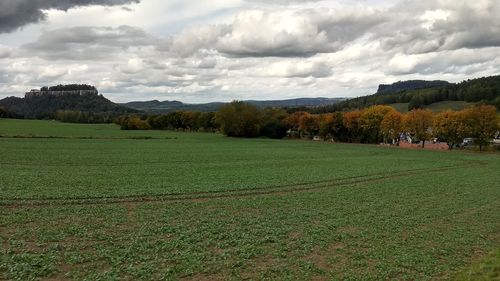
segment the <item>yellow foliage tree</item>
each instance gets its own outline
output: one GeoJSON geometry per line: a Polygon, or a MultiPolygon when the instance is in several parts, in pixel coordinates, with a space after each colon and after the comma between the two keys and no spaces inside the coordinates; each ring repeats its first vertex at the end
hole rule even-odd
{"type": "Polygon", "coordinates": [[[433,115],[432,111],[425,109],[416,109],[409,112],[403,116],[403,129],[414,137],[422,142],[422,149],[425,145],[425,141],[429,139],[432,135],[433,115]]]}
{"type": "Polygon", "coordinates": [[[498,118],[495,106],[485,105],[478,105],[480,106],[471,107],[464,110],[464,113],[466,117],[470,131],[470,136],[474,138],[475,142],[480,145],[480,151],[482,151],[483,146],[488,144],[490,140],[494,137],[494,135],[499,128],[498,123],[498,118]]]}
{"type": "Polygon", "coordinates": [[[433,132],[436,137],[441,140],[446,141],[450,150],[456,145],[462,142],[464,138],[468,136],[470,129],[466,122],[467,120],[466,114],[462,111],[457,112],[448,110],[438,114],[435,116],[433,124],[433,132]]]}
{"type": "Polygon", "coordinates": [[[380,126],[382,121],[386,114],[395,110],[393,107],[381,105],[377,105],[368,108],[362,111],[360,118],[360,124],[363,131],[363,137],[367,142],[374,143],[379,142],[382,138],[381,128],[380,126]]]}
{"type": "Polygon", "coordinates": [[[399,145],[399,134],[401,133],[402,127],[402,118],[403,118],[402,114],[397,111],[394,110],[387,113],[384,117],[380,125],[381,126],[381,130],[385,137],[390,138],[388,139],[396,140],[398,147],[399,145]]]}

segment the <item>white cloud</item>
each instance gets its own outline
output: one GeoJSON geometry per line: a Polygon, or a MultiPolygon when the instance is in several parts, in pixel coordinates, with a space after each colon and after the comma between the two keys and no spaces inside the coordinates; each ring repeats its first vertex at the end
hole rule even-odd
{"type": "Polygon", "coordinates": [[[166,48],[170,51],[182,57],[186,57],[194,54],[201,50],[212,49],[216,42],[229,31],[229,27],[225,25],[209,25],[211,26],[198,27],[194,27],[184,30],[180,35],[176,36],[168,42],[169,46],[166,48]]]}
{"type": "Polygon", "coordinates": [[[55,66],[56,65],[49,65],[47,66],[42,68],[39,73],[38,75],[38,79],[57,79],[68,73],[68,70],[64,68],[55,66]]]}
{"type": "Polygon", "coordinates": [[[11,48],[10,48],[6,46],[0,45],[0,59],[6,58],[10,57],[11,53],[11,48]]]}
{"type": "Polygon", "coordinates": [[[134,74],[144,70],[145,66],[145,65],[142,59],[138,58],[132,58],[128,60],[127,65],[123,70],[122,68],[122,72],[129,74],[134,74]]]}
{"type": "Polygon", "coordinates": [[[331,68],[327,65],[321,62],[313,61],[285,61],[271,64],[264,72],[266,76],[283,77],[310,77],[319,78],[331,76],[332,72],[331,68]]]}

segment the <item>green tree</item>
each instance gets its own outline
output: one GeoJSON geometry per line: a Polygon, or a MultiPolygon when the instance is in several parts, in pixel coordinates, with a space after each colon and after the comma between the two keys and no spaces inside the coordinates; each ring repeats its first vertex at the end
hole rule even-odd
{"type": "Polygon", "coordinates": [[[286,136],[287,132],[287,125],[285,121],[288,115],[286,111],[282,109],[268,108],[263,110],[263,122],[261,130],[261,134],[264,136],[275,139],[280,139],[286,136]]]}
{"type": "Polygon", "coordinates": [[[259,136],[261,127],[262,117],[262,113],[258,108],[253,105],[238,101],[234,101],[221,107],[216,114],[216,121],[219,125],[222,132],[223,133],[228,136],[241,137],[254,137],[259,136]]]}

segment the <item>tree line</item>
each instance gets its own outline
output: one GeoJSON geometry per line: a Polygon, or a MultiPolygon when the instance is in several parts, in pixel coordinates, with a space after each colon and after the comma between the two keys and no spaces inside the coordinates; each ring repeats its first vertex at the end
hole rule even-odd
{"type": "Polygon", "coordinates": [[[114,119],[114,123],[119,124],[122,130],[147,130],[151,129],[160,130],[195,131],[215,132],[217,128],[215,121],[215,113],[211,112],[206,112],[177,111],[165,114],[157,115],[149,115],[141,114],[125,115],[114,119]]]}
{"type": "Polygon", "coordinates": [[[114,121],[124,129],[129,130],[160,129],[190,131],[219,131],[228,136],[239,137],[258,137],[262,136],[279,139],[286,136],[300,138],[312,138],[317,136],[325,140],[356,143],[393,143],[397,146],[403,136],[409,137],[425,146],[425,142],[435,137],[440,141],[448,143],[449,150],[462,143],[463,139],[469,137],[474,139],[481,149],[494,137],[499,128],[499,121],[495,107],[488,105],[480,105],[468,108],[461,111],[447,111],[436,114],[426,109],[415,109],[405,114],[400,113],[390,106],[382,105],[376,105],[361,110],[316,114],[303,111],[288,113],[283,109],[271,108],[261,109],[253,105],[239,101],[235,101],[221,107],[216,113],[186,112],[179,111],[161,115],[136,115],[122,116],[114,121]]]}
{"type": "Polygon", "coordinates": [[[62,122],[69,123],[99,124],[106,123],[112,123],[117,116],[117,114],[112,112],[97,112],[97,113],[85,111],[65,110],[58,110],[53,114],[54,119],[62,122]]]}

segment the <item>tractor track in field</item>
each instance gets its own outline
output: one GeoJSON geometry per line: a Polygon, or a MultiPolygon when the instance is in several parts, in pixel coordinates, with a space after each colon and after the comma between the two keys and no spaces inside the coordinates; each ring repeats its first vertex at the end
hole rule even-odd
{"type": "MultiPolygon", "coordinates": [[[[256,188],[248,188],[233,190],[168,194],[149,195],[115,196],[103,197],[55,198],[22,198],[16,199],[0,198],[0,208],[6,208],[37,207],[47,207],[99,205],[133,203],[162,202],[196,202],[216,199],[237,198],[272,195],[281,195],[300,192],[312,191],[331,187],[331,188],[348,186],[363,183],[375,182],[408,176],[440,172],[456,169],[464,168],[464,166],[446,166],[438,168],[426,168],[406,170],[390,173],[379,173],[367,175],[301,183],[289,185],[280,185],[256,188]]],[[[471,164],[483,165],[484,163],[475,161],[471,164]]]]}

